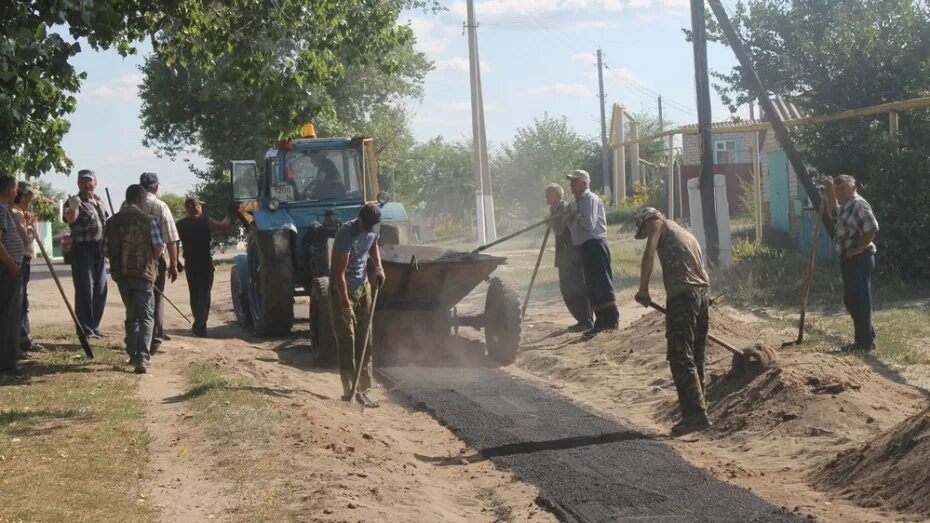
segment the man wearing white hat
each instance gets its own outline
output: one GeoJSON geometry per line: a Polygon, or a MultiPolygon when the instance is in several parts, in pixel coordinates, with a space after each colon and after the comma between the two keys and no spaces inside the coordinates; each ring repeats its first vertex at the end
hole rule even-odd
{"type": "Polygon", "coordinates": [[[569,206],[569,226],[572,242],[579,251],[581,256],[587,296],[595,317],[594,326],[583,334],[587,339],[604,330],[616,330],[619,326],[619,311],[616,304],[610,253],[606,238],[607,227],[605,210],[602,200],[589,190],[590,176],[585,170],[574,170],[567,175],[575,199],[569,206]]]}

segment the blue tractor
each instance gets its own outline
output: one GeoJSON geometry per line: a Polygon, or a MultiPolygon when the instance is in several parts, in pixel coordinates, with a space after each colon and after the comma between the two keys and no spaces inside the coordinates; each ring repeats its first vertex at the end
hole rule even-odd
{"type": "Polygon", "coordinates": [[[237,205],[239,218],[247,227],[247,254],[235,257],[231,273],[232,300],[237,321],[262,336],[279,336],[288,334],[294,324],[294,295],[310,296],[310,321],[312,358],[322,363],[331,362],[335,355],[329,316],[329,256],[332,240],[340,224],[356,216],[359,208],[366,201],[378,200],[382,207],[382,245],[398,244],[406,236],[408,217],[402,204],[388,202],[378,185],[378,167],[373,140],[368,138],[315,138],[311,126],[305,126],[305,137],[277,143],[266,152],[263,169],[254,161],[231,161],[232,196],[237,205]]]}

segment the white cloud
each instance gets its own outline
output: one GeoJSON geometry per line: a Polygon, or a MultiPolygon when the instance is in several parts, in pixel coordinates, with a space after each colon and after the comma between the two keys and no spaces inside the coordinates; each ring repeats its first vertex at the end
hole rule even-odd
{"type": "Polygon", "coordinates": [[[455,27],[442,24],[438,19],[432,18],[413,17],[409,19],[408,26],[412,29],[416,37],[416,49],[432,57],[438,56],[444,53],[448,47],[451,39],[456,36],[461,34],[461,29],[455,27]]]}
{"type": "Polygon", "coordinates": [[[585,97],[591,95],[591,91],[585,85],[577,83],[555,83],[531,88],[527,90],[527,94],[532,95],[554,95],[574,97],[585,97]]]}
{"type": "MultiPolygon", "coordinates": [[[[452,58],[435,60],[434,65],[437,72],[446,72],[450,71],[459,72],[469,72],[469,62],[468,58],[454,57],[452,58]]],[[[489,64],[482,60],[480,63],[482,73],[488,73],[491,69],[489,64]]]]}
{"type": "MultiPolygon", "coordinates": [[[[443,103],[439,104],[439,108],[444,111],[450,112],[457,111],[465,112],[466,111],[471,111],[471,101],[463,101],[461,102],[455,102],[443,103]]],[[[496,110],[496,106],[488,104],[484,106],[486,112],[491,112],[496,110]]]]}
{"type": "Polygon", "coordinates": [[[571,58],[572,61],[575,62],[593,65],[597,63],[597,57],[595,53],[591,52],[584,52],[575,54],[571,58]]]}
{"type": "Polygon", "coordinates": [[[120,153],[101,157],[99,161],[99,166],[104,167],[111,167],[132,164],[141,160],[149,160],[157,158],[154,150],[142,147],[136,149],[120,153]]]}
{"type": "Polygon", "coordinates": [[[118,77],[107,83],[91,87],[88,89],[82,89],[79,96],[81,101],[94,102],[128,102],[138,100],[138,87],[143,79],[143,75],[138,73],[118,77]]]}
{"type": "Polygon", "coordinates": [[[636,72],[624,67],[609,67],[605,72],[605,80],[612,80],[627,84],[634,84],[642,86],[648,86],[648,83],[642,80],[641,78],[636,72]]]}

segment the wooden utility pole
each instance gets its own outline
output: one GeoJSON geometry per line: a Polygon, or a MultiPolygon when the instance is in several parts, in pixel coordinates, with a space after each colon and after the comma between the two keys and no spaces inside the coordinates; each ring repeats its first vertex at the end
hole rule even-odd
{"type": "Polygon", "coordinates": [[[714,164],[712,132],[712,121],[707,54],[706,26],[704,0],[690,0],[691,9],[692,35],[695,70],[696,97],[698,116],[699,144],[701,154],[700,189],[706,253],[709,263],[713,266],[719,262],[719,238],[716,214],[714,180],[714,164]]]}
{"type": "Polygon", "coordinates": [[[600,48],[597,51],[597,62],[599,90],[599,103],[601,123],[601,141],[602,149],[601,153],[602,159],[602,180],[603,188],[609,187],[612,195],[616,188],[610,187],[611,175],[610,171],[608,153],[609,155],[605,102],[606,104],[603,77],[603,67],[602,52],[600,48]]]}
{"type": "MultiPolygon", "coordinates": [[[[727,14],[719,0],[707,0],[736,57],[740,64],[742,78],[746,80],[757,99],[761,110],[767,117],[781,146],[785,151],[791,165],[798,179],[815,207],[819,208],[822,198],[820,193],[810,177],[803,159],[792,140],[768,93],[765,89],[743,44],[736,32],[727,14]]],[[[821,220],[831,238],[835,237],[835,227],[827,212],[822,214],[821,220]]],[[[700,4],[700,0],[692,0],[692,7],[696,2],[700,4]]]]}

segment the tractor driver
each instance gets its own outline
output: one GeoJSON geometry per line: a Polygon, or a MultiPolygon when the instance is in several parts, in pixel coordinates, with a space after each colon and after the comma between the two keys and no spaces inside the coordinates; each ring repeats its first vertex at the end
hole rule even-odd
{"type": "Polygon", "coordinates": [[[344,394],[342,398],[345,402],[351,398],[352,388],[356,375],[360,376],[356,397],[357,401],[366,407],[372,408],[380,406],[368,397],[367,392],[372,386],[371,350],[365,350],[372,312],[372,290],[368,277],[369,257],[371,261],[371,271],[375,286],[379,289],[385,280],[377,239],[380,231],[381,209],[376,203],[367,203],[361,207],[358,217],[343,224],[336,233],[332,249],[331,303],[333,328],[338,348],[340,373],[344,394]]]}
{"type": "Polygon", "coordinates": [[[334,162],[330,159],[324,156],[313,156],[312,161],[313,165],[318,169],[317,173],[317,177],[309,197],[311,200],[344,199],[346,196],[346,190],[339,170],[334,162]]]}

